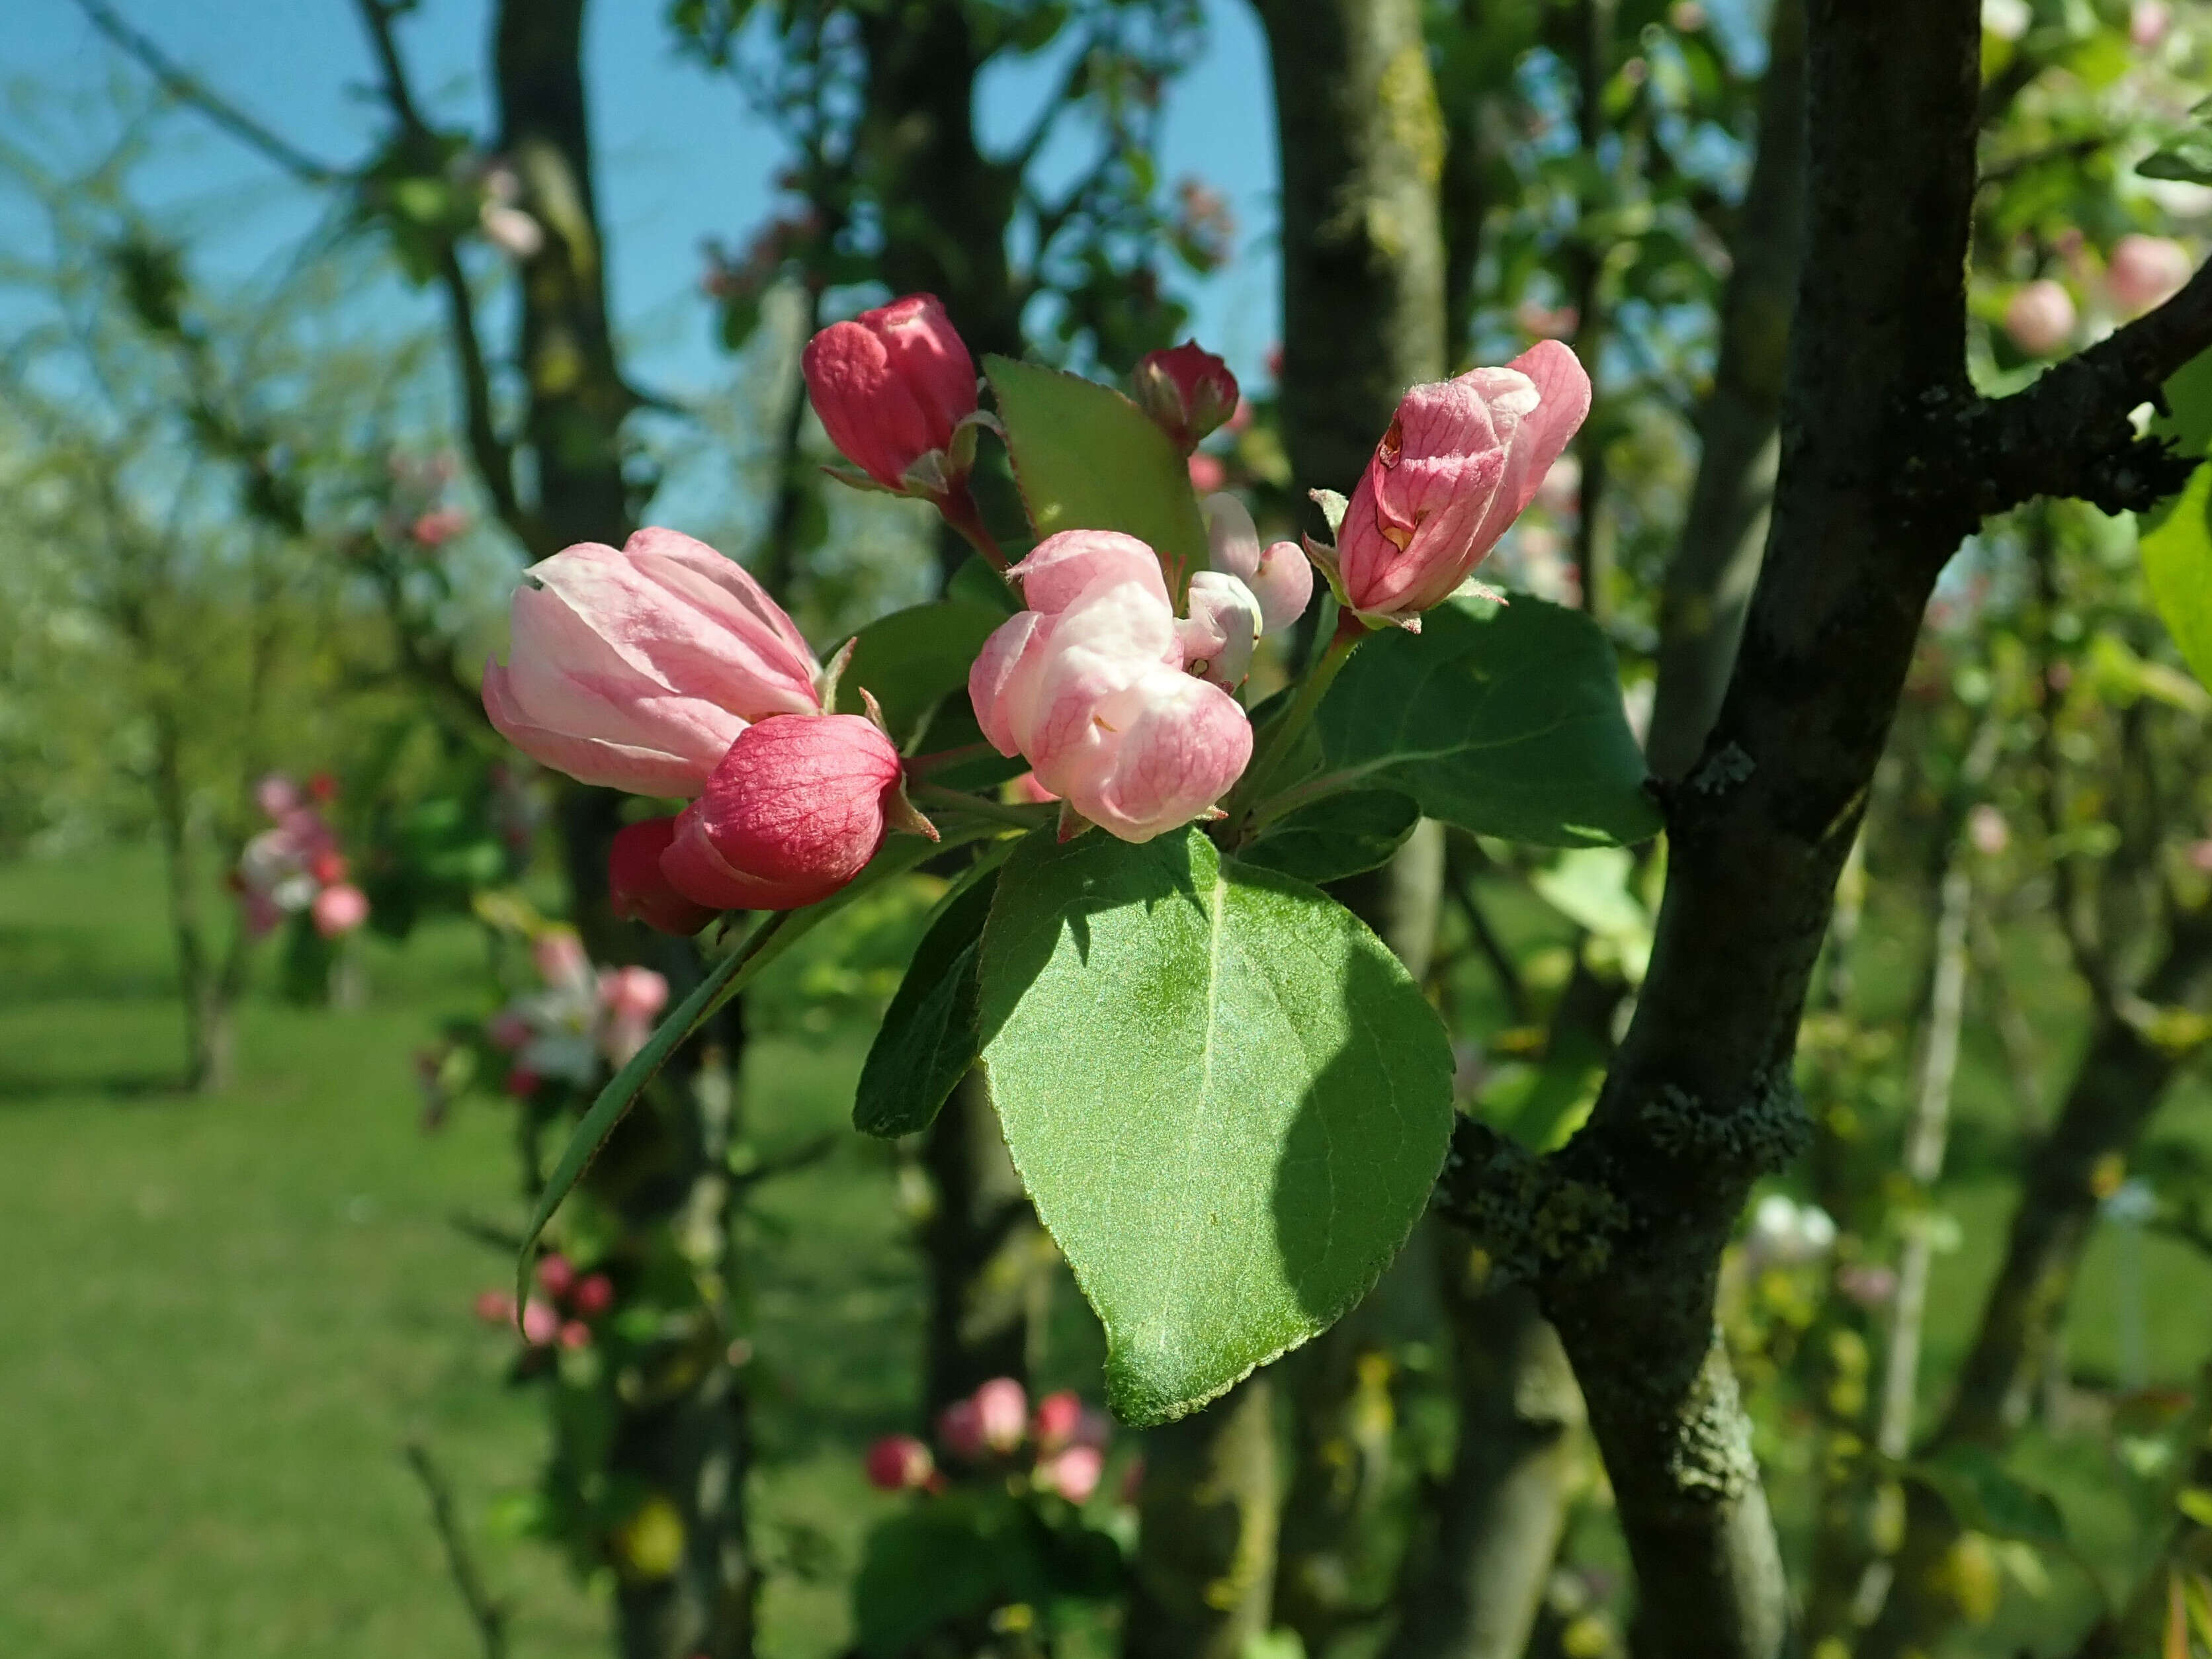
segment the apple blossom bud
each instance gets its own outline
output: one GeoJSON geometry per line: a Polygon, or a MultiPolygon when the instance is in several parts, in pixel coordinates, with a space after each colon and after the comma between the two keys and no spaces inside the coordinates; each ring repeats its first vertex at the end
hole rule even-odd
{"type": "Polygon", "coordinates": [[[347,860],[333,848],[325,848],[317,851],[309,860],[308,872],[315,881],[326,886],[339,884],[345,880],[349,869],[347,860]]]}
{"type": "Polygon", "coordinates": [[[610,903],[616,915],[672,935],[686,936],[697,933],[716,914],[712,908],[696,903],[678,892],[660,867],[660,860],[676,835],[678,821],[674,817],[659,817],[626,825],[613,836],[609,862],[610,903]]]}
{"type": "Polygon", "coordinates": [[[544,982],[551,987],[589,989],[592,979],[590,963],[580,936],[571,927],[552,927],[543,929],[532,942],[533,964],[544,982]]]}
{"type": "Polygon", "coordinates": [[[2077,319],[2074,301],[2063,285],[2047,277],[2026,283],[2013,294],[2003,315],[2003,328],[2017,347],[2029,356],[2049,356],[2065,345],[2074,332],[2077,319]]]}
{"type": "Polygon", "coordinates": [[[1190,454],[1187,463],[1187,471],[1193,488],[1201,495],[1219,491],[1226,482],[1227,473],[1224,463],[1217,456],[1201,452],[1190,454]]]}
{"type": "Polygon", "coordinates": [[[556,1340],[562,1322],[551,1305],[532,1297],[525,1304],[520,1322],[524,1339],[533,1346],[546,1346],[556,1340]]]}
{"type": "Polygon", "coordinates": [[[489,1289],[480,1292],[475,1299],[473,1306],[475,1316],[486,1323],[496,1326],[512,1325],[514,1316],[514,1302],[512,1296],[496,1290],[489,1289]]]}
{"type": "Polygon", "coordinates": [[[435,547],[459,534],[468,526],[468,514],[456,507],[428,511],[418,515],[409,527],[410,539],[425,547],[435,547]]]}
{"type": "Polygon", "coordinates": [[[2166,0],[2134,0],[2130,13],[2130,35],[2131,43],[2139,50],[2150,51],[2160,45],[2169,30],[2172,20],[2172,9],[2166,0]]]}
{"type": "Polygon", "coordinates": [[[955,1401],[939,1413],[937,1427],[939,1442],[950,1455],[970,1462],[981,1458],[986,1449],[977,1405],[972,1395],[955,1401]]]}
{"type": "Polygon", "coordinates": [[[632,964],[611,969],[600,976],[599,992],[601,1006],[612,1014],[650,1021],[666,1006],[670,989],[665,977],[653,969],[632,964]]]}
{"type": "Polygon", "coordinates": [[[1032,1433],[1039,1446],[1048,1452],[1073,1442],[1084,1414],[1081,1398],[1071,1389],[1048,1394],[1037,1402],[1032,1422],[1032,1433]]]}
{"type": "Polygon", "coordinates": [[[1270,635],[1290,627],[1302,617],[1310,604],[1314,586],[1314,567],[1303,548],[1291,541],[1279,541],[1262,549],[1258,572],[1246,582],[1260,607],[1261,633],[1270,635]]]}
{"type": "Polygon", "coordinates": [[[1558,341],[1541,341],[1504,368],[1478,368],[1448,382],[1417,386],[1407,392],[1348,504],[1339,532],[1336,579],[1346,606],[1369,620],[1415,625],[1419,613],[1443,602],[1457,590],[1528,504],[1589,410],[1590,381],[1571,349],[1558,341]]]}
{"type": "Polygon", "coordinates": [[[1192,341],[1175,348],[1148,352],[1132,372],[1131,383],[1136,403],[1166,432],[1180,451],[1188,454],[1199,441],[1236,414],[1240,403],[1237,382],[1223,359],[1206,351],[1192,341]]]}
{"type": "Polygon", "coordinates": [[[593,1273],[576,1281],[571,1298],[571,1306],[580,1317],[594,1319],[604,1315],[613,1306],[615,1291],[611,1279],[604,1273],[593,1273]]]}
{"type": "Polygon", "coordinates": [[[2106,289],[2117,309],[2130,315],[2151,309],[2168,299],[2188,282],[2193,267],[2190,256],[2180,244],[2170,239],[2133,234],[2120,238],[2112,249],[2106,272],[2106,289]]]}
{"type": "Polygon", "coordinates": [[[534,1094],[543,1081],[541,1076],[530,1067],[518,1065],[510,1068],[502,1079],[502,1091],[514,1099],[526,1100],[534,1094]]]}
{"type": "Polygon", "coordinates": [[[1027,1428],[1029,1413],[1026,1395],[1020,1382],[1009,1376],[989,1379],[977,1388],[974,1395],[979,1433],[985,1445],[1002,1454],[1010,1452],[1021,1443],[1027,1428]]]}
{"type": "Polygon", "coordinates": [[[934,1462],[927,1447],[910,1435],[887,1435],[872,1443],[866,1455],[865,1468],[869,1483],[880,1490],[893,1492],[920,1489],[927,1486],[934,1472],[934,1462]]]}
{"type": "Polygon", "coordinates": [[[256,801],[264,814],[273,820],[280,819],[304,805],[301,789],[292,779],[282,774],[272,773],[263,777],[255,786],[256,801]]]}
{"type": "Polygon", "coordinates": [[[917,293],[823,329],[812,337],[802,356],[803,374],[811,403],[834,446],[878,484],[898,493],[935,493],[908,477],[909,470],[932,454],[938,456],[937,478],[948,485],[963,481],[968,469],[958,462],[956,428],[977,409],[977,381],[972,357],[936,297],[917,293]]]}
{"type": "Polygon", "coordinates": [[[345,882],[325,887],[315,896],[311,906],[312,921],[318,933],[325,939],[334,939],[359,927],[368,918],[370,908],[368,900],[360,889],[345,882]]]}
{"type": "Polygon", "coordinates": [[[564,1255],[556,1252],[549,1254],[539,1260],[536,1267],[536,1278],[540,1287],[556,1300],[565,1296],[576,1281],[577,1274],[574,1267],[564,1255]]]}
{"type": "Polygon", "coordinates": [[[559,1343],[564,1348],[572,1350],[580,1349],[589,1345],[592,1336],[589,1326],[580,1322],[571,1320],[562,1323],[558,1334],[559,1343]]]}
{"type": "Polygon", "coordinates": [[[1211,569],[1195,574],[1188,582],[1188,618],[1177,625],[1187,668],[1212,684],[1233,692],[1248,677],[1261,619],[1259,603],[1247,586],[1235,576],[1211,569]]]}
{"type": "Polygon", "coordinates": [[[749,726],[733,743],[698,800],[683,814],[661,867],[679,892],[714,908],[788,909],[812,904],[843,888],[872,858],[887,834],[886,809],[901,784],[902,763],[881,729],[859,715],[823,715],[773,719],[749,726]]]}
{"type": "Polygon", "coordinates": [[[746,725],[775,714],[817,713],[819,666],[791,620],[740,567],[698,541],[669,530],[647,527],[620,549],[581,543],[530,568],[513,599],[510,663],[487,665],[482,690],[486,713],[495,727],[535,760],[582,781],[646,795],[694,797],[746,725]]]}
{"type": "Polygon", "coordinates": [[[1037,1468],[1035,1477],[1037,1486],[1058,1493],[1070,1502],[1079,1505],[1088,1502],[1098,1488],[1103,1468],[1103,1454],[1094,1446],[1078,1444],[1068,1447],[1045,1460],[1037,1468]]]}

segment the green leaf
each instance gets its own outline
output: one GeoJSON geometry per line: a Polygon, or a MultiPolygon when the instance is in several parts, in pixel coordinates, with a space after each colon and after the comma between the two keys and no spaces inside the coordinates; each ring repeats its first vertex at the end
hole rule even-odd
{"type": "Polygon", "coordinates": [[[1992,1452],[1983,1448],[1960,1445],[1908,1466],[1905,1472],[1933,1490],[1943,1500],[1960,1528],[1991,1536],[2065,1550],[2070,1549],[2063,1517],[2050,1495],[2027,1485],[2008,1473],[1992,1452]]]}
{"type": "Polygon", "coordinates": [[[1057,370],[992,355],[984,363],[1006,432],[1015,477],[1032,526],[1040,538],[1073,528],[1113,530],[1135,536],[1170,559],[1180,561],[1184,577],[1206,567],[1208,542],[1185,464],[1170,439],[1130,400],[1115,389],[1057,370]]]}
{"type": "Polygon", "coordinates": [[[1644,792],[1645,765],[1626,716],[1613,648],[1594,621],[1579,612],[1516,593],[1509,604],[1461,599],[1425,613],[1419,635],[1389,629],[1362,644],[1322,702],[1316,718],[1328,770],[1346,787],[1383,785],[1412,794],[1425,813],[1484,835],[1550,846],[1628,845],[1649,839],[1662,827],[1657,809],[1644,792]]]}
{"type": "Polygon", "coordinates": [[[977,963],[982,931],[990,910],[998,877],[994,870],[952,896],[924,935],[866,1057],[857,1087],[853,1124],[863,1133],[890,1139],[926,1129],[975,1060],[980,1047],[976,1022],[977,963]]]}
{"type": "Polygon", "coordinates": [[[1355,916],[1310,887],[1279,874],[1223,860],[1194,828],[1135,847],[1094,831],[1064,844],[1037,832],[1009,860],[983,939],[980,981],[985,1073],[1010,1147],[1030,1195],[1106,1329],[1109,1401],[1127,1421],[1154,1425],[1188,1413],[1341,1316],[1379,1277],[1425,1206],[1450,1135],[1452,1056],[1441,1024],[1396,959],[1355,916]]]}
{"type": "Polygon", "coordinates": [[[879,1525],[867,1538],[863,1561],[852,1589],[856,1646],[867,1659],[901,1659],[946,1625],[981,1617],[1042,1578],[1030,1538],[1008,1504],[957,1493],[920,1505],[879,1525]]]}
{"type": "Polygon", "coordinates": [[[2137,163],[2134,169],[2139,176],[2149,179],[2180,181],[2201,185],[2212,184],[2212,131],[2200,131],[2188,133],[2137,163]]]}
{"type": "Polygon", "coordinates": [[[855,637],[854,654],[838,681],[837,712],[860,714],[863,689],[877,698],[894,741],[903,746],[917,734],[942,699],[966,685],[969,669],[989,634],[1005,619],[1005,613],[965,601],[945,601],[911,607],[882,617],[861,629],[855,637]]]}
{"type": "Polygon", "coordinates": [[[1375,868],[1387,861],[1409,836],[1420,817],[1419,806],[1410,796],[1390,790],[1374,790],[1329,796],[1273,823],[1242,853],[1243,861],[1320,884],[1375,868]]]}
{"type": "Polygon", "coordinates": [[[2139,550],[2145,579],[2154,605],[2172,636],[2185,661],[2199,680],[2212,685],[2212,466],[2199,465],[2179,497],[2139,535],[2139,550]]]}

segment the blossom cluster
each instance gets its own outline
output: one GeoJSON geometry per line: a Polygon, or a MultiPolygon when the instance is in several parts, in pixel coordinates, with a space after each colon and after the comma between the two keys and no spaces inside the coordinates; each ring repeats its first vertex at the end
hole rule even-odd
{"type": "Polygon", "coordinates": [[[317,774],[304,788],[286,775],[271,773],[256,785],[256,801],[272,825],[252,837],[243,848],[233,877],[249,932],[258,936],[272,931],[287,914],[306,913],[324,939],[336,939],[362,926],[369,914],[369,900],[349,878],[349,864],[322,807],[336,796],[336,783],[327,775],[317,774]]]}
{"type": "MultiPolygon", "coordinates": [[[[1241,694],[1260,638],[1289,629],[1309,609],[1319,568],[1348,628],[1419,627],[1420,614],[1458,592],[1537,491],[1589,410],[1589,383],[1569,347],[1544,340],[1511,363],[1409,390],[1340,514],[1336,541],[1262,544],[1249,511],[1233,495],[1206,496],[1207,568],[1193,573],[1133,535],[1087,527],[1048,535],[1011,567],[1000,556],[969,487],[980,434],[998,425],[981,406],[974,359],[938,301],[918,294],[821,330],[801,362],[813,409],[852,470],[834,471],[850,484],[927,501],[1002,571],[1021,607],[983,643],[966,679],[975,716],[991,747],[1028,763],[1022,799],[1060,800],[1063,835],[1093,827],[1137,843],[1211,816],[1251,764],[1255,739],[1241,694]]],[[[580,544],[532,567],[514,599],[511,659],[486,667],[483,700],[494,726],[533,757],[584,782],[688,803],[680,812],[630,823],[615,842],[609,878],[617,911],[671,933],[695,933],[721,911],[794,909],[829,897],[865,869],[894,829],[936,836],[907,793],[915,774],[859,686],[868,715],[834,712],[842,657],[823,667],[789,617],[743,568],[672,529],[647,528],[621,547],[580,544]]],[[[1223,360],[1189,343],[1146,356],[1130,377],[1136,404],[1184,457],[1246,407],[1223,360]]]]}
{"type": "MultiPolygon", "coordinates": [[[[1021,1477],[1031,1492],[1055,1493],[1073,1504],[1083,1504],[1097,1491],[1111,1426],[1104,1413],[1085,1405],[1073,1391],[1055,1392],[1038,1400],[1032,1413],[1021,1382],[1004,1376],[990,1379],[941,1412],[936,1427],[937,1447],[955,1471],[994,1477],[1011,1474],[1021,1477]]],[[[882,1490],[940,1492],[947,1486],[945,1472],[929,1445],[911,1435],[890,1435],[875,1441],[866,1455],[866,1472],[871,1483],[882,1490]]]]}
{"type": "Polygon", "coordinates": [[[591,1342],[595,1324],[613,1309],[617,1297],[613,1281],[605,1272],[582,1272],[562,1254],[554,1251],[538,1260],[535,1275],[539,1292],[525,1299],[519,1321],[514,1296],[489,1288],[477,1295],[474,1311],[483,1322],[510,1330],[519,1326],[525,1342],[532,1349],[584,1347],[591,1342]]]}
{"type": "Polygon", "coordinates": [[[493,1047],[511,1056],[505,1091],[526,1099],[548,1079],[580,1086],[593,1083],[607,1067],[620,1068],[642,1047],[670,994],[666,979],[652,969],[636,966],[594,968],[576,933],[564,927],[549,927],[533,941],[532,954],[541,988],[514,998],[486,1022],[485,1036],[493,1047]]]}

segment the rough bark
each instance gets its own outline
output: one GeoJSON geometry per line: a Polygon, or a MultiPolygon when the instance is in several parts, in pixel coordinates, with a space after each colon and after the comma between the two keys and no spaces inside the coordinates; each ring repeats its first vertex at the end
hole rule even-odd
{"type": "Polygon", "coordinates": [[[1769,66],[1761,87],[1756,154],[1730,247],[1733,261],[1721,307],[1719,346],[1713,384],[1698,414],[1701,453],[1686,515],[1662,593],[1657,684],[1647,750],[1651,771],[1661,779],[1679,780],[1696,759],[1720,705],[1764,548],[1779,449],[1778,428],[1803,226],[1805,106],[1802,0],[1777,0],[1771,23],[1769,66]]]}
{"type": "Polygon", "coordinates": [[[1268,1629],[1279,1500],[1273,1378],[1263,1370],[1200,1413],[1150,1432],[1146,1442],[1146,1473],[1139,1503],[1141,1552],[1136,1562],[1122,1636],[1125,1659],[1240,1659],[1249,1642],[1268,1629]]]}

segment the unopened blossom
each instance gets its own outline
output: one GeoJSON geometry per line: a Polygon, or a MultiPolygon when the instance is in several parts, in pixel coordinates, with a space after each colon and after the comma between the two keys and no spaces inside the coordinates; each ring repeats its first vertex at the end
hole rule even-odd
{"type": "Polygon", "coordinates": [[[985,1381],[975,1391],[978,1431],[985,1445],[1000,1453],[1010,1452],[1020,1444],[1027,1431],[1029,1414],[1027,1395],[1021,1383],[1014,1378],[1001,1376],[985,1381]]]}
{"type": "Polygon", "coordinates": [[[1415,386],[1407,393],[1357,487],[1340,526],[1336,574],[1346,605],[1365,619],[1407,625],[1457,590],[1528,504],[1589,410],[1590,381],[1571,348],[1547,339],[1503,368],[1478,368],[1449,381],[1415,386]]]}
{"type": "Polygon", "coordinates": [[[661,866],[679,893],[717,909],[790,909],[813,903],[837,891],[860,872],[884,842],[902,779],[901,757],[884,733],[869,720],[854,715],[823,715],[764,720],[741,733],[711,777],[702,797],[683,813],[661,866]]]}
{"type": "Polygon", "coordinates": [[[911,1435],[890,1435],[879,1437],[870,1448],[864,1464],[869,1483],[881,1490],[893,1492],[919,1489],[927,1485],[934,1473],[934,1463],[927,1447],[911,1435]]]}
{"type": "Polygon", "coordinates": [[[556,1311],[549,1304],[532,1297],[524,1306],[520,1321],[522,1334],[526,1340],[533,1346],[548,1346],[556,1340],[562,1322],[556,1311]]]}
{"type": "Polygon", "coordinates": [[[575,1283],[577,1275],[574,1264],[561,1252],[550,1252],[536,1263],[535,1276],[539,1286],[556,1300],[565,1297],[575,1283]]]}
{"type": "Polygon", "coordinates": [[[712,908],[696,903],[679,894],[661,867],[660,860],[674,839],[678,820],[672,817],[659,817],[625,825],[613,837],[609,857],[610,903],[615,914],[669,934],[685,936],[697,933],[717,914],[712,908]]]}
{"type": "Polygon", "coordinates": [[[958,1398],[940,1413],[936,1427],[940,1445],[951,1455],[965,1462],[980,1460],[987,1449],[981,1432],[979,1413],[973,1395],[958,1398]]]}
{"type": "Polygon", "coordinates": [[[1073,1442],[1082,1422],[1084,1407],[1080,1397],[1072,1390],[1060,1390],[1039,1399],[1033,1415],[1031,1432],[1039,1447],[1048,1451],[1073,1442]]]}
{"type": "Polygon", "coordinates": [[[2172,9],[2166,0],[2135,0],[2130,9],[2130,35],[2131,43],[2139,50],[2151,51],[2162,43],[2171,26],[2172,9]]]}
{"type": "Polygon", "coordinates": [[[233,876],[250,933],[258,936],[276,927],[287,914],[306,912],[322,935],[332,939],[359,926],[369,914],[366,896],[345,884],[348,866],[319,804],[335,796],[335,782],[319,774],[305,791],[289,776],[271,773],[256,783],[255,799],[273,824],[246,843],[233,876]]]}
{"type": "Polygon", "coordinates": [[[977,380],[972,358],[940,302],[933,295],[918,293],[826,327],[811,337],[802,356],[802,371],[812,404],[834,446],[878,485],[900,493],[939,494],[963,480],[969,469],[957,439],[962,423],[977,410],[977,380]]]}
{"type": "Polygon", "coordinates": [[[1280,540],[1263,549],[1249,511],[1238,497],[1224,492],[1207,495],[1200,503],[1208,532],[1210,568],[1236,577],[1256,600],[1259,611],[1259,634],[1273,635],[1294,624],[1310,604],[1314,576],[1311,562],[1297,544],[1280,540]]]}
{"type": "Polygon", "coordinates": [[[1036,1486],[1055,1492],[1079,1506],[1089,1501],[1098,1487],[1103,1469],[1103,1454],[1095,1446],[1079,1444],[1066,1447],[1038,1463],[1034,1477],[1036,1486]]]}
{"type": "Polygon", "coordinates": [[[1193,488],[1202,495],[1220,490],[1227,481],[1227,470],[1224,463],[1217,456],[1202,452],[1191,454],[1187,461],[1187,471],[1193,488]]]}
{"type": "Polygon", "coordinates": [[[360,888],[341,882],[323,887],[310,905],[310,916],[319,935],[332,940],[358,928],[368,918],[370,902],[360,888]]]}
{"type": "Polygon", "coordinates": [[[602,1011],[599,1046],[611,1064],[617,1067],[625,1064],[646,1044],[654,1021],[669,1000],[667,980],[657,971],[637,965],[611,968],[599,977],[598,992],[602,1011]]]}
{"type": "Polygon", "coordinates": [[[1223,359],[1203,349],[1193,341],[1146,354],[1131,374],[1131,386],[1136,402],[1184,454],[1189,453],[1203,438],[1237,415],[1240,401],[1237,382],[1223,359]]]}
{"type": "Polygon", "coordinates": [[[1143,541],[1117,532],[1078,530],[1049,537],[1014,568],[1028,607],[992,634],[970,671],[969,692],[984,736],[1003,754],[1026,757],[1038,782],[1083,817],[1124,840],[1142,842],[1205,813],[1241,775],[1251,755],[1251,730],[1241,706],[1224,690],[1186,673],[1183,641],[1157,556],[1143,541]]]}
{"type": "Polygon", "coordinates": [[[2003,315],[2003,329],[2020,349],[2030,356],[2049,356],[2062,349],[2074,335],[2077,319],[2075,306],[2067,289],[2057,281],[2045,277],[2024,284],[2011,296],[2003,315]]]}
{"type": "Polygon", "coordinates": [[[1247,678],[1261,623],[1259,602],[1244,583],[1234,575],[1210,569],[1194,574],[1189,583],[1185,619],[1178,627],[1187,667],[1210,683],[1232,691],[1247,678]]]}
{"type": "Polygon", "coordinates": [[[572,1307],[578,1315],[586,1319],[596,1318],[606,1313],[614,1304],[615,1291],[611,1279],[605,1273],[595,1273],[585,1276],[576,1282],[570,1299],[572,1307]]]}
{"type": "Polygon", "coordinates": [[[740,567],[694,538],[663,528],[640,530],[619,550],[595,543],[574,545],[529,568],[513,601],[510,661],[487,665],[482,690],[486,713],[498,731],[533,758],[580,781],[657,796],[694,797],[738,736],[752,722],[776,714],[817,713],[818,665],[788,617],[740,567]]]}
{"type": "Polygon", "coordinates": [[[2171,239],[2132,233],[2119,239],[2113,247],[2107,266],[2106,285],[2115,307],[2130,315],[2149,310],[2172,296],[2187,283],[2194,267],[2186,249],[2171,239]]]}

